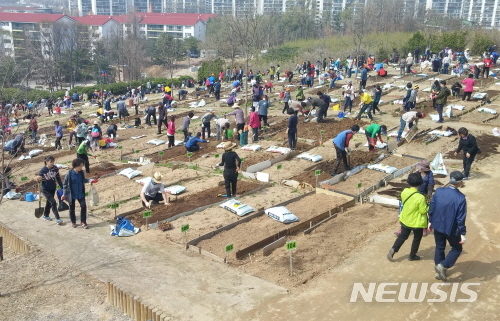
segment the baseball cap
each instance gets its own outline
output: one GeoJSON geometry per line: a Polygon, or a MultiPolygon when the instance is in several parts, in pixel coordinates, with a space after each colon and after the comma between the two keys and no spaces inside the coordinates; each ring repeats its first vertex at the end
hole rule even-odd
{"type": "Polygon", "coordinates": [[[454,185],[462,181],[465,177],[463,173],[459,171],[454,171],[450,173],[450,179],[449,183],[454,185]]]}

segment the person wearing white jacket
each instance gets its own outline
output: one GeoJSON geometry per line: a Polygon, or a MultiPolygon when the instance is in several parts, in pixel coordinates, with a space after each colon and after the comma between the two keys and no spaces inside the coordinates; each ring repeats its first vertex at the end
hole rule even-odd
{"type": "Polygon", "coordinates": [[[411,53],[409,53],[407,58],[406,59],[406,65],[407,71],[406,71],[407,73],[411,73],[411,68],[414,62],[414,59],[411,53]]]}

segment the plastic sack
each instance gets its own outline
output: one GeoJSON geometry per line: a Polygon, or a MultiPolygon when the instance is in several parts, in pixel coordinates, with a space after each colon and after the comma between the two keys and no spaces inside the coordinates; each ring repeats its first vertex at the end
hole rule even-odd
{"type": "Polygon", "coordinates": [[[166,193],[174,195],[177,195],[185,191],[186,189],[186,187],[179,185],[175,185],[167,187],[164,190],[166,193]]]}
{"type": "Polygon", "coordinates": [[[225,142],[222,142],[217,145],[216,146],[217,149],[221,148],[222,150],[225,146],[225,142]]]}
{"type": "Polygon", "coordinates": [[[142,174],[142,172],[137,170],[135,170],[131,168],[126,168],[119,172],[118,175],[121,175],[126,177],[130,179],[131,179],[137,176],[142,174]]]}
{"type": "Polygon", "coordinates": [[[199,107],[204,107],[206,104],[205,100],[203,99],[196,105],[199,107]]]}
{"type": "Polygon", "coordinates": [[[134,180],[141,185],[144,185],[153,178],[150,177],[145,177],[138,180],[134,180]]]}
{"type": "Polygon", "coordinates": [[[99,196],[97,191],[95,187],[91,185],[88,195],[89,195],[90,205],[92,206],[96,206],[99,202],[99,196]]]}
{"type": "Polygon", "coordinates": [[[317,162],[322,160],[323,159],[322,156],[309,153],[303,153],[296,156],[297,158],[302,159],[308,160],[313,162],[317,162]]]}
{"type": "Polygon", "coordinates": [[[465,106],[461,105],[451,104],[445,107],[447,107],[451,106],[452,109],[457,110],[464,110],[465,108],[465,106]]]}
{"type": "Polygon", "coordinates": [[[274,146],[271,146],[265,151],[270,152],[271,152],[283,154],[287,154],[291,152],[291,150],[290,148],[274,146]]]}
{"type": "Polygon", "coordinates": [[[390,166],[382,164],[371,164],[373,165],[368,165],[367,168],[387,173],[387,174],[391,174],[397,171],[397,168],[390,166]]]}
{"type": "Polygon", "coordinates": [[[441,174],[447,176],[448,176],[448,173],[444,164],[444,161],[441,153],[438,153],[435,157],[430,163],[430,167],[434,174],[441,174]]]}
{"type": "Polygon", "coordinates": [[[17,193],[14,191],[10,191],[6,193],[3,197],[7,199],[19,199],[21,197],[21,193],[17,193]]]}
{"type": "Polygon", "coordinates": [[[124,237],[127,236],[132,236],[140,232],[140,229],[135,227],[131,222],[131,221],[121,216],[117,218],[116,226],[111,226],[111,235],[114,236],[124,237]]]}
{"type": "MultiPolygon", "coordinates": [[[[387,143],[383,142],[385,143],[380,143],[378,140],[375,146],[376,148],[380,149],[385,148],[387,147],[387,143]]],[[[368,142],[366,143],[365,143],[364,147],[368,147],[369,146],[368,142]]]]}
{"type": "Polygon", "coordinates": [[[426,134],[431,135],[435,135],[447,137],[452,135],[453,133],[450,131],[449,131],[434,130],[429,132],[426,134]]]}
{"type": "Polygon", "coordinates": [[[21,155],[18,160],[23,161],[21,160],[31,159],[31,157],[27,155],[21,155]]]}
{"type": "Polygon", "coordinates": [[[230,211],[236,214],[241,217],[245,215],[254,211],[254,208],[253,208],[248,205],[241,203],[241,202],[234,199],[231,199],[219,205],[221,207],[230,211]]]}
{"type": "Polygon", "coordinates": [[[178,140],[174,140],[174,146],[180,146],[184,145],[184,141],[178,140]]]}
{"type": "Polygon", "coordinates": [[[265,210],[265,214],[267,215],[271,218],[275,220],[286,224],[299,221],[299,218],[295,215],[290,212],[286,207],[282,206],[277,206],[279,207],[273,207],[265,210]]]}
{"type": "Polygon", "coordinates": [[[257,151],[261,149],[262,147],[261,145],[251,144],[250,145],[246,145],[240,148],[243,150],[252,151],[257,151]]]}
{"type": "Polygon", "coordinates": [[[500,136],[500,130],[496,127],[492,129],[493,135],[496,136],[500,136]]]}
{"type": "Polygon", "coordinates": [[[473,95],[472,98],[475,99],[484,99],[487,95],[487,93],[477,93],[473,95]]]}
{"type": "Polygon", "coordinates": [[[158,146],[158,145],[165,144],[165,141],[163,140],[158,139],[155,139],[148,141],[147,144],[150,144],[158,146]]]}
{"type": "Polygon", "coordinates": [[[490,114],[497,114],[498,112],[499,111],[490,108],[482,107],[477,109],[479,110],[477,111],[482,112],[490,114]]]}
{"type": "Polygon", "coordinates": [[[35,149],[33,150],[32,150],[27,154],[31,157],[39,155],[44,151],[40,149],[35,149]]]}

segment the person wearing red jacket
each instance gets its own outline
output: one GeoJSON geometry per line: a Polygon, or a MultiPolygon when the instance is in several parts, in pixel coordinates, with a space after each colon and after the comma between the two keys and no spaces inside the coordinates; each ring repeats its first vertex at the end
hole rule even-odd
{"type": "Polygon", "coordinates": [[[249,125],[252,129],[252,133],[253,141],[254,143],[258,141],[258,136],[260,124],[259,116],[257,112],[255,111],[255,107],[251,107],[251,112],[249,118],[249,125]]]}
{"type": "Polygon", "coordinates": [[[489,71],[493,64],[492,56],[484,58],[483,63],[484,63],[483,70],[483,79],[486,74],[486,78],[490,77],[489,76],[489,71]]]}
{"type": "Polygon", "coordinates": [[[37,134],[38,126],[36,119],[36,118],[35,114],[32,119],[30,120],[29,127],[30,131],[31,129],[32,135],[32,141],[33,143],[36,142],[36,138],[37,134]]]}
{"type": "Polygon", "coordinates": [[[175,143],[174,135],[175,133],[176,128],[175,127],[175,122],[176,116],[174,115],[170,117],[170,121],[167,124],[167,129],[168,145],[168,149],[174,147],[175,143]]]}

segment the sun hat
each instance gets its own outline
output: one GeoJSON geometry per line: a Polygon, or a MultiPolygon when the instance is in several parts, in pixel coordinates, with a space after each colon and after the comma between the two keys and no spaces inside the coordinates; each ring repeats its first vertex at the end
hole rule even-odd
{"type": "Polygon", "coordinates": [[[232,107],[232,108],[236,108],[240,107],[238,103],[234,103],[232,107]]]}
{"type": "Polygon", "coordinates": [[[223,148],[226,151],[232,150],[236,145],[235,143],[229,142],[225,142],[223,148]]]}
{"type": "Polygon", "coordinates": [[[163,176],[160,172],[155,172],[153,175],[153,179],[152,177],[153,182],[159,184],[157,183],[161,183],[161,178],[162,180],[163,176]]]}
{"type": "Polygon", "coordinates": [[[93,123],[93,125],[99,125],[99,121],[95,120],[93,123]]]}
{"type": "Polygon", "coordinates": [[[420,162],[416,164],[417,171],[418,170],[430,171],[430,163],[426,160],[421,160],[420,162]]]}

